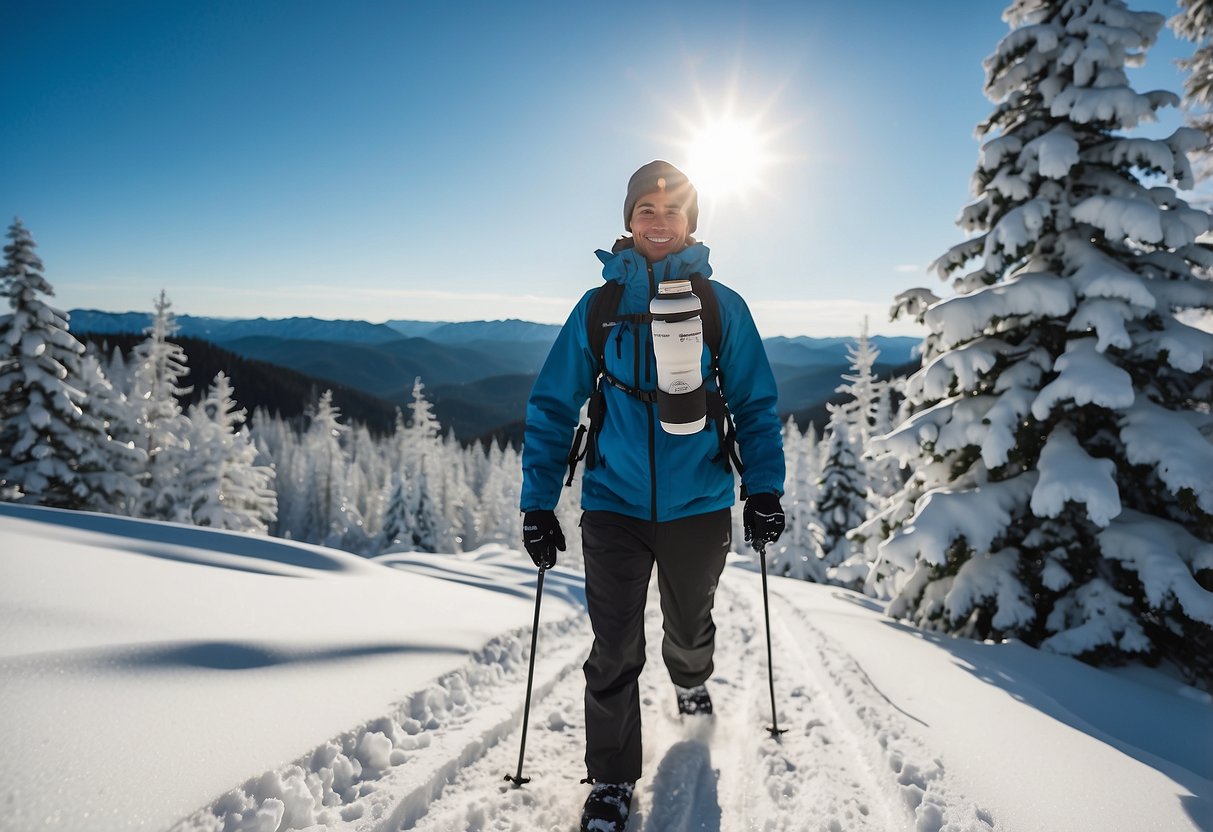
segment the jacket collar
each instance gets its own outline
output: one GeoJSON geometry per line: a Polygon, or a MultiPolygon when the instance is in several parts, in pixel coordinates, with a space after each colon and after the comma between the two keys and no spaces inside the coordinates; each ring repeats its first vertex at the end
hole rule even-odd
{"type": "MultiPolygon", "coordinates": [[[[712,269],[708,261],[709,249],[704,244],[696,242],[683,250],[653,263],[654,273],[658,279],[685,279],[695,272],[705,277],[711,277],[712,269]]],[[[644,276],[647,281],[647,261],[632,245],[616,243],[614,252],[599,250],[594,253],[603,264],[602,272],[604,279],[626,282],[632,276],[644,276]]]]}

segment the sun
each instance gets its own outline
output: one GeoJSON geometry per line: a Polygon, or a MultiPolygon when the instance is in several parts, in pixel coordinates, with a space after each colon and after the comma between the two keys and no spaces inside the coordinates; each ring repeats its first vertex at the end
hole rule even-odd
{"type": "Polygon", "coordinates": [[[707,120],[693,130],[687,146],[687,174],[698,190],[714,199],[744,196],[762,184],[762,177],[773,161],[770,146],[769,134],[762,129],[757,119],[746,119],[733,116],[722,116],[707,120]]]}

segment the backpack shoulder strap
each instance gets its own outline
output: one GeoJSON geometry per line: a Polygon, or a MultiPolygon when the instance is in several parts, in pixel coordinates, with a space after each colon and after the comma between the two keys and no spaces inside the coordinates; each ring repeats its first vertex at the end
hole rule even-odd
{"type": "Polygon", "coordinates": [[[604,351],[609,329],[616,325],[618,308],[624,287],[620,281],[608,280],[595,290],[590,302],[586,321],[587,333],[587,341],[593,354],[598,362],[598,371],[602,372],[604,361],[604,351]]]}
{"type": "Polygon", "coordinates": [[[578,425],[567,459],[568,471],[565,485],[571,487],[578,462],[585,458],[587,470],[597,465],[597,438],[604,416],[604,402],[602,389],[602,379],[605,373],[605,348],[609,332],[619,321],[618,309],[624,287],[620,281],[608,280],[593,292],[587,311],[586,324],[587,342],[595,361],[595,384],[589,400],[589,425],[583,424],[578,425]]]}
{"type": "Polygon", "coordinates": [[[700,300],[702,309],[700,313],[704,342],[708,345],[712,355],[714,369],[718,363],[722,338],[722,324],[718,299],[710,280],[699,273],[691,274],[692,291],[700,300]]]}
{"type": "MultiPolygon", "coordinates": [[[[720,364],[721,345],[723,336],[723,327],[719,303],[714,287],[709,279],[697,273],[691,276],[692,290],[700,300],[703,338],[711,353],[712,361],[711,371],[715,377],[717,391],[708,395],[708,416],[715,422],[720,446],[720,458],[727,470],[735,470],[740,474],[744,472],[744,465],[738,453],[735,427],[724,397],[724,379],[720,364]]],[[[742,485],[742,498],[746,498],[746,488],[742,485]]]]}

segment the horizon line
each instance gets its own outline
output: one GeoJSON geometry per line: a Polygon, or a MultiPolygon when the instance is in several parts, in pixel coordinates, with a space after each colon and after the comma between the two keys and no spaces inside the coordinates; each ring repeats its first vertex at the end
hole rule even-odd
{"type": "MultiPolygon", "coordinates": [[[[310,320],[333,323],[363,323],[375,326],[388,326],[392,323],[457,324],[474,323],[505,323],[514,322],[536,326],[562,328],[565,324],[537,321],[517,317],[491,319],[483,318],[470,318],[462,320],[438,320],[419,318],[391,318],[379,321],[361,318],[324,318],[311,315],[292,315],[281,317],[272,317],[261,315],[253,317],[206,315],[174,312],[174,318],[205,319],[230,322],[263,320],[268,321],[310,320]]],[[[84,307],[74,307],[65,311],[69,317],[69,329],[72,312],[89,312],[110,315],[145,315],[151,317],[154,312],[132,309],[121,311],[84,307]]],[[[763,340],[774,338],[807,338],[811,340],[830,340],[845,339],[858,340],[858,335],[778,335],[762,336],[763,340]]],[[[921,336],[889,334],[868,332],[868,337],[895,338],[922,340],[921,336]]]]}

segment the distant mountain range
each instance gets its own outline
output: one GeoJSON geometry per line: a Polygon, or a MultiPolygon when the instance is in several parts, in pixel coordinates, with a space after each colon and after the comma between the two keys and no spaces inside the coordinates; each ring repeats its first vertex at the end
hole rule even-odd
{"type": "MultiPolygon", "coordinates": [[[[180,335],[221,343],[249,337],[266,337],[290,340],[325,341],[348,343],[381,343],[409,338],[423,338],[436,343],[456,343],[480,340],[529,341],[553,342],[560,326],[516,320],[462,322],[458,323],[398,320],[377,324],[355,320],[329,320],[313,318],[256,319],[235,319],[181,315],[176,317],[180,335]]],[[[72,329],[96,334],[141,333],[151,324],[151,313],[139,312],[118,313],[81,309],[70,311],[72,329]]]]}
{"type": "MultiPolygon", "coordinates": [[[[462,441],[494,435],[514,439],[519,438],[527,397],[560,326],[516,320],[457,322],[389,321],[382,324],[302,318],[276,319],[230,319],[179,315],[177,338],[209,342],[243,359],[279,366],[313,379],[319,388],[327,384],[345,387],[382,401],[385,408],[408,406],[415,377],[420,377],[444,427],[452,428],[462,441]]],[[[854,338],[771,337],[763,340],[779,387],[782,416],[794,412],[803,428],[809,418],[816,422],[850,364],[848,353],[854,338]]],[[[125,342],[151,325],[149,313],[71,310],[70,324],[73,331],[125,342]]],[[[886,374],[912,361],[921,342],[918,338],[875,336],[870,339],[881,354],[877,370],[886,374]]]]}

